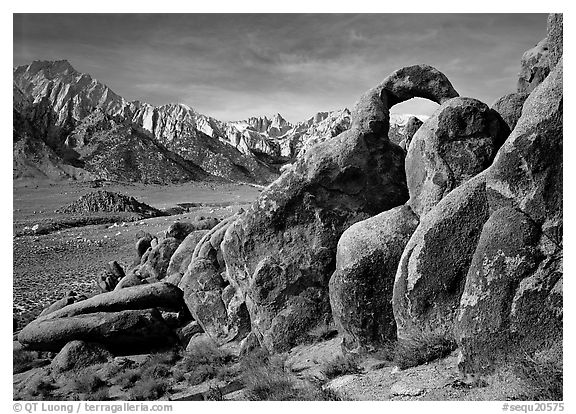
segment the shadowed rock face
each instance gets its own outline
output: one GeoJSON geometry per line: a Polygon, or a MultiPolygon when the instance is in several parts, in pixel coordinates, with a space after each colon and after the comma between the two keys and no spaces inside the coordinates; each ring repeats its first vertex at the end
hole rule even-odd
{"type": "Polygon", "coordinates": [[[102,344],[109,349],[119,353],[133,353],[139,350],[148,350],[174,344],[176,339],[175,334],[171,331],[158,310],[154,309],[146,309],[142,310],[126,310],[115,312],[98,312],[54,319],[40,319],[29,324],[19,335],[18,340],[28,348],[33,350],[58,351],[70,341],[80,340],[102,344]]]}
{"type": "Polygon", "coordinates": [[[71,370],[78,370],[94,364],[106,362],[112,359],[112,354],[97,344],[84,342],[84,341],[75,340],[66,344],[51,362],[51,369],[57,372],[63,372],[71,370]]]}
{"type": "MultiPolygon", "coordinates": [[[[428,212],[457,187],[488,167],[509,131],[503,120],[483,103],[474,99],[457,97],[445,101],[431,117],[418,129],[409,147],[406,162],[406,171],[410,200],[403,208],[385,211],[377,216],[356,224],[344,232],[338,244],[337,267],[330,281],[330,298],[334,318],[340,331],[344,334],[348,347],[376,347],[396,339],[396,328],[392,308],[392,292],[399,262],[409,239],[413,245],[427,242],[424,238],[415,241],[410,239],[422,218],[422,225],[426,225],[428,212]]],[[[457,234],[459,230],[458,225],[446,225],[452,220],[457,222],[460,213],[448,211],[451,216],[444,222],[444,216],[436,217],[437,225],[446,226],[446,231],[436,229],[426,234],[443,238],[438,246],[427,245],[424,249],[433,249],[430,257],[416,259],[422,262],[421,267],[439,271],[437,255],[454,254],[442,244],[448,243],[453,232],[457,234]]],[[[413,296],[424,303],[435,302],[436,289],[426,293],[404,292],[405,284],[396,284],[402,292],[397,297],[413,296]]],[[[458,264],[452,276],[447,264],[442,270],[450,280],[450,289],[461,284],[458,264]]],[[[472,228],[464,225],[463,234],[457,235],[465,242],[472,228]]],[[[402,277],[414,277],[415,266],[408,270],[402,277]]],[[[449,300],[457,301],[461,289],[455,288],[455,296],[449,300]]],[[[454,208],[471,208],[467,205],[454,208]]],[[[423,278],[438,276],[431,274],[423,278]]],[[[418,326],[420,320],[412,322],[418,326]]],[[[473,203],[472,208],[479,207],[473,203]]],[[[405,328],[401,323],[400,330],[405,328]]]]}
{"type": "Polygon", "coordinates": [[[202,237],[193,250],[188,267],[180,278],[173,277],[174,282],[178,281],[178,286],[183,292],[184,300],[189,311],[205,332],[218,344],[224,344],[231,341],[240,341],[250,332],[250,321],[245,302],[236,285],[226,277],[225,268],[222,257],[221,246],[224,235],[229,226],[239,218],[236,214],[220,222],[202,237]]]}
{"type": "Polygon", "coordinates": [[[518,356],[518,350],[528,353],[535,351],[545,352],[556,343],[562,343],[562,322],[563,204],[562,176],[563,104],[563,66],[561,58],[554,70],[528,97],[521,118],[487,173],[487,196],[492,214],[484,228],[469,271],[455,331],[461,351],[460,368],[465,372],[489,372],[494,370],[500,361],[518,356]]]}
{"type": "Polygon", "coordinates": [[[346,347],[350,349],[356,346],[376,346],[396,338],[396,324],[393,315],[391,301],[394,279],[400,258],[407,242],[419,223],[418,217],[413,213],[409,206],[405,205],[384,212],[353,225],[344,232],[338,243],[336,261],[336,269],[330,280],[329,288],[331,309],[338,330],[344,334],[346,347]]]}
{"type": "Polygon", "coordinates": [[[493,213],[484,226],[467,275],[465,288],[460,303],[460,308],[455,326],[455,333],[460,343],[464,345],[462,350],[466,359],[467,371],[473,366],[477,368],[491,365],[502,348],[507,348],[506,342],[511,340],[511,333],[509,329],[509,316],[514,292],[522,279],[535,270],[540,255],[535,247],[539,237],[539,229],[527,216],[517,210],[509,208],[502,208],[493,213]]]}
{"type": "Polygon", "coordinates": [[[515,127],[522,113],[523,104],[529,95],[526,93],[510,93],[498,98],[492,105],[492,109],[499,113],[508,126],[511,132],[515,127]]]}
{"type": "Polygon", "coordinates": [[[157,309],[180,311],[184,306],[182,291],[172,284],[160,282],[153,284],[132,287],[100,294],[66,306],[58,310],[41,316],[26,326],[18,335],[19,342],[31,349],[39,350],[58,351],[70,341],[79,340],[104,344],[107,348],[126,353],[138,349],[149,349],[174,343],[175,336],[157,309]]]}
{"type": "Polygon", "coordinates": [[[327,289],[329,278],[335,267],[336,246],[341,233],[354,223],[404,203],[408,197],[404,171],[404,152],[388,140],[389,107],[416,96],[428,98],[439,104],[458,95],[444,75],[430,66],[420,65],[402,69],[392,74],[377,87],[364,94],[353,109],[351,129],[330,140],[314,146],[291,168],[265,190],[244,216],[229,227],[222,245],[228,276],[244,295],[250,314],[253,330],[269,350],[287,349],[317,323],[330,317],[327,289]]]}
{"type": "Polygon", "coordinates": [[[521,69],[518,81],[517,91],[521,93],[529,93],[545,79],[550,72],[550,63],[547,38],[545,38],[532,48],[528,50],[523,54],[521,62],[521,69]]]}
{"type": "Polygon", "coordinates": [[[470,98],[455,98],[443,103],[433,115],[424,124],[413,137],[406,159],[406,173],[410,197],[409,204],[418,216],[422,217],[445,196],[455,188],[490,166],[496,153],[510,132],[507,126],[498,114],[480,101],[470,98]]]}
{"type": "Polygon", "coordinates": [[[563,69],[561,58],[553,71],[527,98],[515,128],[497,154],[491,166],[450,193],[424,216],[402,254],[394,286],[393,307],[399,338],[403,339],[439,337],[457,342],[460,348],[460,368],[465,373],[483,373],[495,371],[505,361],[515,360],[522,353],[546,353],[562,341],[562,211],[563,69]]]}
{"type": "Polygon", "coordinates": [[[395,278],[392,302],[399,340],[423,337],[442,337],[452,339],[453,320],[458,307],[465,281],[465,277],[484,223],[489,217],[484,178],[482,174],[453,191],[444,198],[422,218],[420,224],[410,239],[402,255],[395,278]]]}

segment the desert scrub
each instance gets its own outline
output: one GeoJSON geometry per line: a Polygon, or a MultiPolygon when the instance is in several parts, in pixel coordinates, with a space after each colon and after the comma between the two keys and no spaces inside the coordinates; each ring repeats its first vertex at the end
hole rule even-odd
{"type": "Polygon", "coordinates": [[[338,335],[338,331],[332,319],[327,321],[323,321],[313,328],[309,332],[307,340],[304,341],[304,343],[316,343],[326,341],[334,338],[338,335]]]}
{"type": "Polygon", "coordinates": [[[24,394],[22,399],[27,400],[33,400],[37,399],[42,400],[52,400],[56,399],[53,394],[57,388],[52,377],[50,376],[42,376],[38,375],[31,378],[31,379],[26,386],[24,394]]]}
{"type": "Polygon", "coordinates": [[[522,382],[524,387],[524,392],[521,399],[528,401],[563,401],[563,367],[556,362],[552,361],[541,360],[526,354],[515,363],[515,371],[522,382]]]}
{"type": "Polygon", "coordinates": [[[98,375],[92,372],[81,371],[73,376],[70,381],[70,390],[73,392],[83,394],[90,394],[95,392],[102,388],[107,386],[106,382],[98,375]]]}
{"type": "Polygon", "coordinates": [[[143,378],[136,382],[132,388],[128,392],[128,399],[134,401],[156,400],[163,396],[168,390],[168,385],[165,378],[158,379],[160,378],[147,377],[149,378],[143,378]]]}
{"type": "Polygon", "coordinates": [[[177,352],[169,351],[171,352],[153,354],[139,365],[129,364],[118,372],[111,382],[121,387],[127,394],[127,399],[140,401],[145,400],[156,400],[165,394],[170,388],[169,384],[172,379],[172,367],[180,358],[177,352]]]}
{"type": "Polygon", "coordinates": [[[23,372],[29,369],[33,366],[33,362],[37,359],[36,358],[37,353],[33,351],[30,351],[20,348],[16,349],[13,349],[13,373],[15,374],[23,372]]]}
{"type": "Polygon", "coordinates": [[[86,395],[85,401],[108,401],[110,400],[109,389],[107,388],[100,388],[100,389],[92,393],[86,395]]]}
{"type": "Polygon", "coordinates": [[[322,373],[326,376],[327,379],[332,379],[342,375],[351,374],[357,374],[362,372],[362,369],[358,365],[356,359],[351,355],[346,355],[344,356],[340,355],[328,362],[321,368],[322,373]]]}
{"type": "Polygon", "coordinates": [[[235,376],[237,372],[231,365],[235,362],[233,356],[226,352],[217,348],[217,347],[211,340],[198,341],[189,349],[182,354],[180,359],[173,369],[173,377],[178,381],[185,379],[189,385],[196,385],[208,380],[215,378],[225,380],[235,376]]]}
{"type": "Polygon", "coordinates": [[[404,340],[398,340],[394,350],[394,362],[400,369],[404,369],[420,365],[441,358],[448,356],[457,346],[455,342],[442,336],[422,336],[404,340]]]}
{"type": "Polygon", "coordinates": [[[257,349],[242,358],[240,362],[241,378],[247,392],[248,398],[253,401],[313,401],[338,400],[339,398],[331,392],[323,390],[320,384],[316,384],[303,380],[299,380],[294,376],[284,370],[284,360],[281,356],[275,355],[269,355],[261,349],[257,349]]]}

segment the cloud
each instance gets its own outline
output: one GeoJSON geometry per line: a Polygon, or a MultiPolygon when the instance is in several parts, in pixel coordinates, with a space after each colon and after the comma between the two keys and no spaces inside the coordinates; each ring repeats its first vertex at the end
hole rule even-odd
{"type": "MultiPolygon", "coordinates": [[[[88,72],[127,99],[136,99],[158,105],[170,102],[183,102],[201,112],[227,120],[279,112],[292,121],[304,120],[318,111],[352,106],[361,93],[379,83],[389,73],[403,66],[427,62],[443,71],[462,95],[476,97],[488,103],[514,89],[522,53],[545,36],[546,15],[422,14],[226,14],[102,15],[31,15],[14,15],[14,65],[29,63],[33,59],[67,59],[80,71],[88,72]]],[[[435,105],[416,100],[395,108],[414,113],[432,112],[435,105]]]]}

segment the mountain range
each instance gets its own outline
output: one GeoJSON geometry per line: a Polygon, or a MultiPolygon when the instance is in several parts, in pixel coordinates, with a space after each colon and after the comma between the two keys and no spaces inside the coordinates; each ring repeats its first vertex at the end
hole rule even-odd
{"type": "MultiPolygon", "coordinates": [[[[271,117],[251,117],[247,120],[226,122],[201,114],[184,104],[170,104],[155,106],[139,101],[128,101],[91,76],[77,71],[67,60],[53,61],[37,61],[13,69],[13,177],[87,180],[100,179],[149,183],[163,183],[196,180],[222,180],[266,184],[278,177],[281,166],[292,162],[316,143],[335,136],[350,127],[350,111],[346,109],[328,112],[319,112],[306,121],[292,124],[278,114],[271,117]]],[[[392,115],[389,138],[397,144],[422,123],[413,115],[392,115]]]]}

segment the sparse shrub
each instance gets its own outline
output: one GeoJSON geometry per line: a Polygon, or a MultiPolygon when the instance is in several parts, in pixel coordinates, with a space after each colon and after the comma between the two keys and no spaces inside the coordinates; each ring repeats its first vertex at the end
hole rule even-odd
{"type": "Polygon", "coordinates": [[[320,388],[321,398],[322,401],[342,401],[345,399],[344,398],[331,389],[327,388],[320,388]]]}
{"type": "Polygon", "coordinates": [[[87,394],[86,396],[86,400],[89,401],[106,401],[110,400],[109,392],[109,388],[100,388],[100,389],[92,393],[87,394]]]}
{"type": "Polygon", "coordinates": [[[422,336],[406,340],[399,340],[396,344],[394,352],[394,362],[400,369],[404,369],[420,365],[449,355],[456,347],[455,341],[446,338],[442,336],[422,336]]]}
{"type": "Polygon", "coordinates": [[[53,393],[57,388],[54,383],[53,379],[51,377],[41,376],[34,376],[29,382],[26,387],[26,390],[29,395],[33,397],[37,397],[42,400],[49,400],[53,399],[53,393]]]}
{"type": "Polygon", "coordinates": [[[331,318],[330,320],[322,322],[309,331],[309,340],[304,342],[315,343],[330,340],[334,338],[338,335],[338,331],[333,322],[331,318]]]}
{"type": "Polygon", "coordinates": [[[208,364],[200,364],[190,368],[188,379],[188,383],[191,385],[197,385],[202,383],[215,377],[217,373],[217,368],[208,364]]]}
{"type": "Polygon", "coordinates": [[[319,384],[314,384],[304,380],[300,380],[284,370],[284,362],[283,358],[277,355],[268,355],[263,349],[258,349],[248,354],[240,361],[240,368],[242,381],[246,388],[247,394],[250,400],[263,401],[298,401],[333,400],[337,398],[332,392],[323,390],[319,384]]]}
{"type": "Polygon", "coordinates": [[[362,369],[358,365],[355,358],[349,355],[345,356],[340,355],[335,358],[327,363],[322,367],[322,371],[327,378],[330,379],[340,376],[348,374],[357,374],[362,372],[362,369]]]}
{"type": "Polygon", "coordinates": [[[101,377],[93,373],[86,372],[82,372],[75,375],[72,380],[70,384],[70,388],[73,392],[85,394],[90,394],[95,392],[103,387],[107,386],[106,382],[101,379],[101,377]]]}
{"type": "Polygon", "coordinates": [[[208,391],[204,394],[204,400],[209,401],[222,401],[224,400],[222,390],[217,386],[213,387],[211,386],[208,391]]]}
{"type": "Polygon", "coordinates": [[[32,363],[36,358],[36,353],[32,351],[25,350],[25,349],[20,348],[13,350],[13,372],[14,374],[26,371],[27,370],[32,367],[32,363]]]}
{"type": "Polygon", "coordinates": [[[119,374],[115,381],[116,384],[125,389],[132,387],[141,377],[141,371],[137,368],[132,368],[125,371],[119,374]]]}
{"type": "Polygon", "coordinates": [[[230,365],[234,362],[233,356],[217,348],[213,342],[208,340],[197,342],[194,346],[183,354],[182,357],[175,366],[173,370],[173,377],[181,379],[187,378],[190,385],[196,385],[213,378],[228,379],[234,376],[236,372],[230,365]]]}
{"type": "Polygon", "coordinates": [[[130,390],[128,394],[128,399],[133,401],[137,401],[156,400],[163,396],[168,390],[168,386],[165,380],[156,378],[149,377],[137,381],[134,385],[130,390]]]}
{"type": "Polygon", "coordinates": [[[525,389],[524,394],[521,399],[529,401],[563,401],[563,367],[552,361],[542,361],[528,355],[524,355],[516,364],[516,373],[524,384],[525,389]]]}

